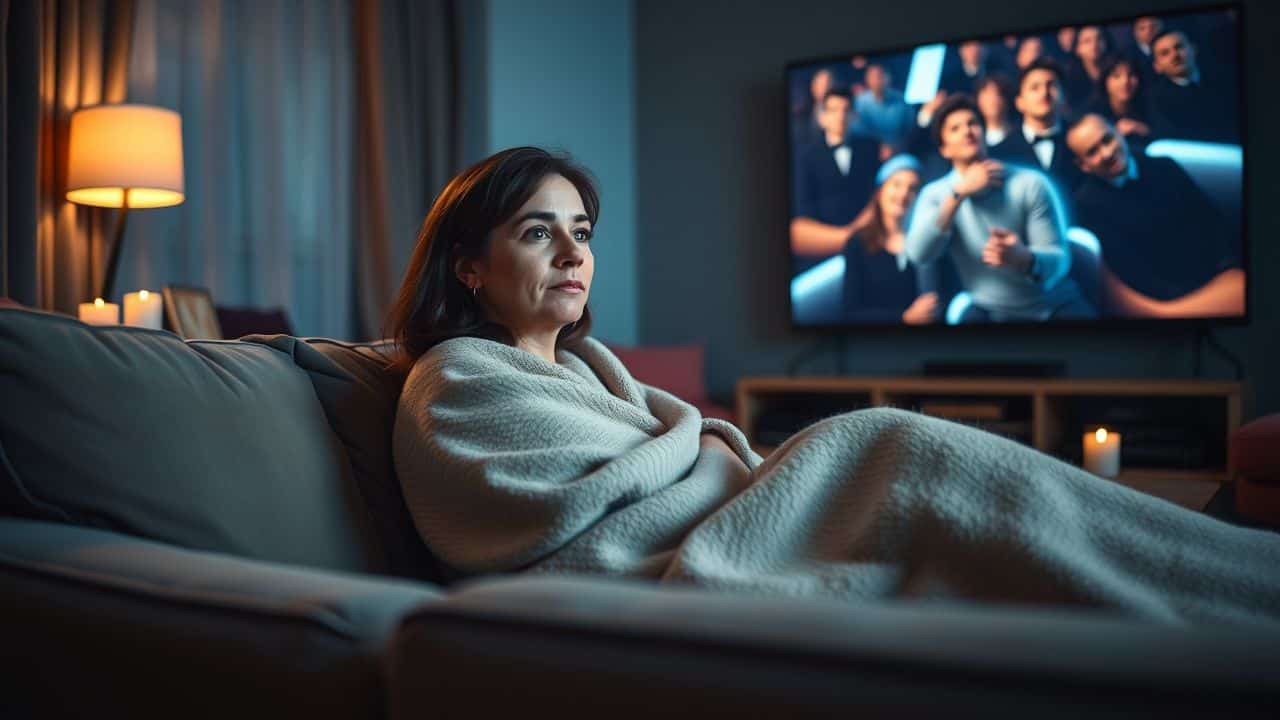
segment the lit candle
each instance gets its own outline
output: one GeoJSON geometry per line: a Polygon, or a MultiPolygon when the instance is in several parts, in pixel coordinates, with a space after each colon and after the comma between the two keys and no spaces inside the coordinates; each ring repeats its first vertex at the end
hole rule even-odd
{"type": "Polygon", "coordinates": [[[162,329],[162,303],[160,297],[146,290],[141,290],[137,292],[124,294],[124,324],[134,326],[156,329],[162,329]]]}
{"type": "Polygon", "coordinates": [[[119,305],[105,302],[102,298],[97,298],[93,303],[79,303],[78,318],[83,322],[94,325],[115,325],[119,323],[119,305]]]}
{"type": "Polygon", "coordinates": [[[1118,474],[1120,467],[1120,457],[1121,433],[1109,431],[1105,428],[1099,428],[1093,432],[1086,432],[1082,438],[1084,454],[1084,469],[1099,476],[1113,478],[1118,474]]]}

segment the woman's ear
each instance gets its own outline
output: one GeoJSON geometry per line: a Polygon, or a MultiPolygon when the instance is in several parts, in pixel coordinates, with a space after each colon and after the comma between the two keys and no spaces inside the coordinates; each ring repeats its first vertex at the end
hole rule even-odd
{"type": "Polygon", "coordinates": [[[473,289],[478,288],[480,284],[475,259],[464,257],[458,257],[454,263],[454,274],[461,283],[468,288],[473,289]]]}

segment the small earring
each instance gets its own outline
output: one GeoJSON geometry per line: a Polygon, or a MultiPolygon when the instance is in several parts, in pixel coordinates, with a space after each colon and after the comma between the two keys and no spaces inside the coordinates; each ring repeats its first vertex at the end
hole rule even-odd
{"type": "Polygon", "coordinates": [[[473,297],[474,298],[476,298],[478,293],[479,286],[478,285],[476,286],[472,286],[471,289],[473,297]]]}

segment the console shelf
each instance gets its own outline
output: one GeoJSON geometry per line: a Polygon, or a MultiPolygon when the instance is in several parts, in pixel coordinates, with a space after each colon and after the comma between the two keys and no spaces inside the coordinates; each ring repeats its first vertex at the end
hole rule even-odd
{"type": "Polygon", "coordinates": [[[1232,474],[1228,466],[1227,439],[1241,423],[1241,382],[1201,380],[962,378],[906,377],[827,377],[747,377],[736,384],[736,418],[758,453],[767,454],[792,433],[824,417],[866,407],[889,406],[923,412],[974,425],[1001,434],[1069,462],[1080,464],[1082,433],[1100,424],[1122,432],[1122,471],[1116,481],[1189,507],[1200,508],[1232,474]]]}

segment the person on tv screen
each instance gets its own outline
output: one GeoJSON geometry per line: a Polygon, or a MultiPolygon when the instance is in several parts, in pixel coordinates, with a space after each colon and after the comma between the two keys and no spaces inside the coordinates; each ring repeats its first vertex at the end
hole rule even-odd
{"type": "Polygon", "coordinates": [[[1144,146],[1156,137],[1167,135],[1170,131],[1167,120],[1151,107],[1145,91],[1147,80],[1141,68],[1142,60],[1133,55],[1112,55],[1102,62],[1100,80],[1086,111],[1106,118],[1130,144],[1144,146]]]}
{"type": "Polygon", "coordinates": [[[951,67],[942,75],[939,85],[942,90],[948,93],[971,93],[975,91],[977,83],[987,76],[992,69],[988,51],[982,42],[974,40],[958,43],[956,50],[959,64],[951,67]]]}
{"type": "Polygon", "coordinates": [[[1000,160],[1042,170],[1054,180],[1060,192],[1069,194],[1080,178],[1080,172],[1073,162],[1063,137],[1061,116],[1063,100],[1061,71],[1059,65],[1050,58],[1039,58],[1020,72],[1014,104],[1023,117],[1022,125],[991,155],[1000,160]]]}
{"type": "Polygon", "coordinates": [[[948,254],[972,303],[960,322],[1036,321],[1091,317],[1095,314],[1068,275],[1072,258],[1065,244],[1063,220],[1050,183],[1042,174],[989,159],[986,153],[984,120],[974,101],[964,94],[949,97],[935,113],[933,133],[940,154],[953,165],[951,173],[923,187],[909,224],[904,247],[911,262],[923,265],[948,254]]]}
{"type": "Polygon", "coordinates": [[[1103,285],[1110,311],[1120,315],[1154,317],[1202,317],[1239,315],[1244,312],[1245,279],[1240,260],[1226,239],[1234,234],[1231,225],[1174,159],[1132,153],[1123,135],[1105,117],[1088,113],[1073,124],[1066,135],[1080,167],[1088,176],[1075,193],[1079,224],[1093,232],[1100,242],[1104,264],[1103,285]]]}
{"type": "Polygon", "coordinates": [[[1146,64],[1138,66],[1144,74],[1150,74],[1153,57],[1152,41],[1163,29],[1163,21],[1157,16],[1143,16],[1135,19],[1132,26],[1133,53],[1146,64]]]}
{"type": "Polygon", "coordinates": [[[1012,92],[1009,81],[1003,76],[998,74],[992,74],[983,78],[976,86],[976,102],[986,124],[985,139],[989,154],[997,158],[1003,151],[1003,143],[1007,142],[1014,129],[1010,116],[1012,92]]]}
{"type": "Polygon", "coordinates": [[[1045,51],[1043,38],[1037,35],[1031,35],[1022,39],[1018,46],[1015,56],[1015,64],[1019,72],[1020,72],[1037,60],[1045,55],[1045,51]]]}
{"type": "Polygon", "coordinates": [[[920,164],[912,155],[901,154],[887,160],[876,175],[877,187],[869,202],[855,220],[855,228],[844,248],[845,268],[843,287],[845,319],[851,322],[900,322],[908,324],[923,324],[935,322],[938,312],[938,296],[935,264],[920,266],[909,262],[904,251],[904,227],[906,219],[920,187],[920,164]]]}
{"type": "Polygon", "coordinates": [[[911,121],[911,114],[901,91],[890,86],[891,76],[884,66],[878,63],[871,63],[866,66],[864,75],[865,89],[856,96],[854,103],[857,119],[854,126],[854,132],[879,140],[881,146],[880,160],[886,159],[904,148],[911,121]]]}
{"type": "Polygon", "coordinates": [[[835,81],[833,71],[828,68],[819,68],[810,75],[807,82],[795,88],[795,100],[792,110],[792,143],[798,145],[803,145],[814,141],[823,135],[819,122],[822,100],[835,81]]]}
{"type": "Polygon", "coordinates": [[[849,134],[851,102],[848,92],[841,87],[832,87],[825,94],[819,118],[824,137],[802,150],[796,167],[794,216],[790,228],[792,248],[795,254],[813,257],[831,256],[840,251],[852,229],[853,220],[869,198],[874,186],[874,176],[880,164],[878,142],[868,138],[849,134]]]}
{"type": "Polygon", "coordinates": [[[1109,53],[1109,39],[1101,26],[1087,25],[1079,28],[1076,36],[1075,49],[1066,66],[1066,77],[1062,79],[1066,92],[1066,103],[1073,111],[1078,113],[1088,101],[1094,89],[1102,76],[1102,61],[1109,53]]]}
{"type": "Polygon", "coordinates": [[[1232,143],[1239,143],[1235,82],[1228,74],[1222,73],[1215,77],[1207,73],[1202,75],[1196,49],[1184,32],[1167,28],[1152,40],[1154,55],[1154,69],[1158,76],[1150,88],[1153,107],[1170,122],[1175,137],[1187,139],[1232,143]]]}

